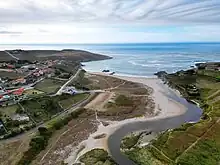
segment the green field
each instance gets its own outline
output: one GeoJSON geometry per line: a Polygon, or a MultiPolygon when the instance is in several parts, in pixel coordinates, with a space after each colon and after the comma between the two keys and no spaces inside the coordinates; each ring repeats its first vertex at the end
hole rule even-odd
{"type": "Polygon", "coordinates": [[[33,119],[37,122],[47,121],[47,120],[51,119],[52,116],[66,109],[71,107],[72,105],[77,103],[89,96],[89,94],[81,94],[73,95],[63,94],[63,95],[52,97],[46,96],[34,98],[31,100],[26,100],[22,102],[21,103],[21,104],[27,111],[33,119]]]}
{"type": "Polygon", "coordinates": [[[66,82],[55,80],[49,79],[45,79],[43,80],[37,84],[35,85],[35,89],[45,92],[45,93],[50,94],[56,93],[56,91],[66,82]]]}
{"type": "Polygon", "coordinates": [[[77,94],[73,96],[70,96],[67,98],[59,101],[60,105],[64,108],[63,109],[71,108],[70,107],[78,102],[79,102],[85,99],[90,95],[88,94],[77,94]]]}
{"type": "Polygon", "coordinates": [[[93,149],[82,156],[80,157],[80,161],[86,165],[116,165],[116,164],[110,157],[106,151],[102,149],[93,149]]]}
{"type": "Polygon", "coordinates": [[[19,106],[17,105],[11,105],[13,106],[1,107],[0,108],[0,115],[3,120],[4,121],[7,117],[11,117],[10,118],[15,114],[17,109],[18,109],[19,106]]]}
{"type": "Polygon", "coordinates": [[[40,97],[42,98],[38,98],[31,100],[26,100],[22,102],[21,103],[21,104],[31,116],[36,122],[39,122],[48,120],[54,115],[62,111],[61,107],[58,104],[58,103],[51,98],[49,97],[40,97]]]}
{"type": "Polygon", "coordinates": [[[28,89],[30,90],[26,90],[25,89],[24,94],[31,96],[32,95],[39,95],[44,93],[44,92],[34,89],[28,89]]]}

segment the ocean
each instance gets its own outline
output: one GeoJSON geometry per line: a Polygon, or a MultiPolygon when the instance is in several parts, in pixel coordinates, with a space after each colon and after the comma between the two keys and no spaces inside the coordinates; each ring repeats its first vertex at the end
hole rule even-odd
{"type": "Polygon", "coordinates": [[[84,68],[85,70],[94,72],[101,71],[105,69],[116,72],[116,74],[122,75],[137,76],[152,77],[155,72],[161,71],[174,72],[178,70],[190,68],[190,67],[199,62],[220,61],[220,43],[150,43],[135,43],[131,44],[28,44],[0,45],[0,50],[11,49],[27,49],[31,50],[36,49],[53,49],[57,50],[66,49],[81,49],[113,57],[113,59],[102,61],[97,61],[84,63],[85,67],[84,68]]]}

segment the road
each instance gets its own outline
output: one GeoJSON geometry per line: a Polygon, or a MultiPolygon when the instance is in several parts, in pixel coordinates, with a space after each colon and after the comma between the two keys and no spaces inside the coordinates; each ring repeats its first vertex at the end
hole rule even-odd
{"type": "Polygon", "coordinates": [[[51,122],[52,119],[53,120],[57,118],[57,119],[65,116],[77,110],[78,108],[83,107],[91,101],[96,95],[96,93],[91,93],[88,97],[81,101],[73,105],[72,106],[72,107],[65,110],[61,112],[54,116],[48,121],[44,123],[39,124],[38,126],[26,132],[21,134],[14,137],[8,138],[9,139],[0,140],[0,142],[11,142],[16,141],[23,138],[27,136],[31,136],[36,133],[39,127],[43,127],[47,125],[51,122]]]}
{"type": "Polygon", "coordinates": [[[82,70],[83,69],[79,69],[76,73],[75,75],[71,76],[69,80],[62,86],[61,87],[57,92],[55,95],[56,96],[57,95],[61,95],[64,88],[76,78],[82,70]]]}
{"type": "Polygon", "coordinates": [[[3,51],[12,57],[13,58],[17,60],[18,60],[20,59],[16,57],[7,51],[3,51]]]}

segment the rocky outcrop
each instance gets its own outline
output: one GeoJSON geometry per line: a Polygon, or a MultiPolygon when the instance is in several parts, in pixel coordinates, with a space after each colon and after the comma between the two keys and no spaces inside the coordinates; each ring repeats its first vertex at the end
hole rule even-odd
{"type": "Polygon", "coordinates": [[[155,75],[159,77],[157,78],[164,78],[167,74],[167,72],[165,71],[160,71],[154,74],[155,75]]]}

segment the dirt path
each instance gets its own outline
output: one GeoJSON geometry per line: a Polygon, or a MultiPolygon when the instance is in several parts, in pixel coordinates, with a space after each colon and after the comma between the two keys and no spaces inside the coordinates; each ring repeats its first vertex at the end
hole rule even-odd
{"type": "Polygon", "coordinates": [[[207,99],[209,99],[213,97],[219,93],[220,93],[220,90],[217,90],[217,91],[210,95],[207,99]]]}
{"type": "Polygon", "coordinates": [[[151,145],[152,147],[160,153],[162,153],[160,154],[164,156],[164,157],[172,162],[175,162],[167,156],[160,150],[153,145],[151,145]]]}
{"type": "Polygon", "coordinates": [[[101,93],[94,99],[88,104],[84,107],[90,109],[96,109],[98,111],[105,111],[105,108],[104,107],[108,102],[114,95],[114,93],[112,92],[104,92],[106,93],[101,93]]]}

